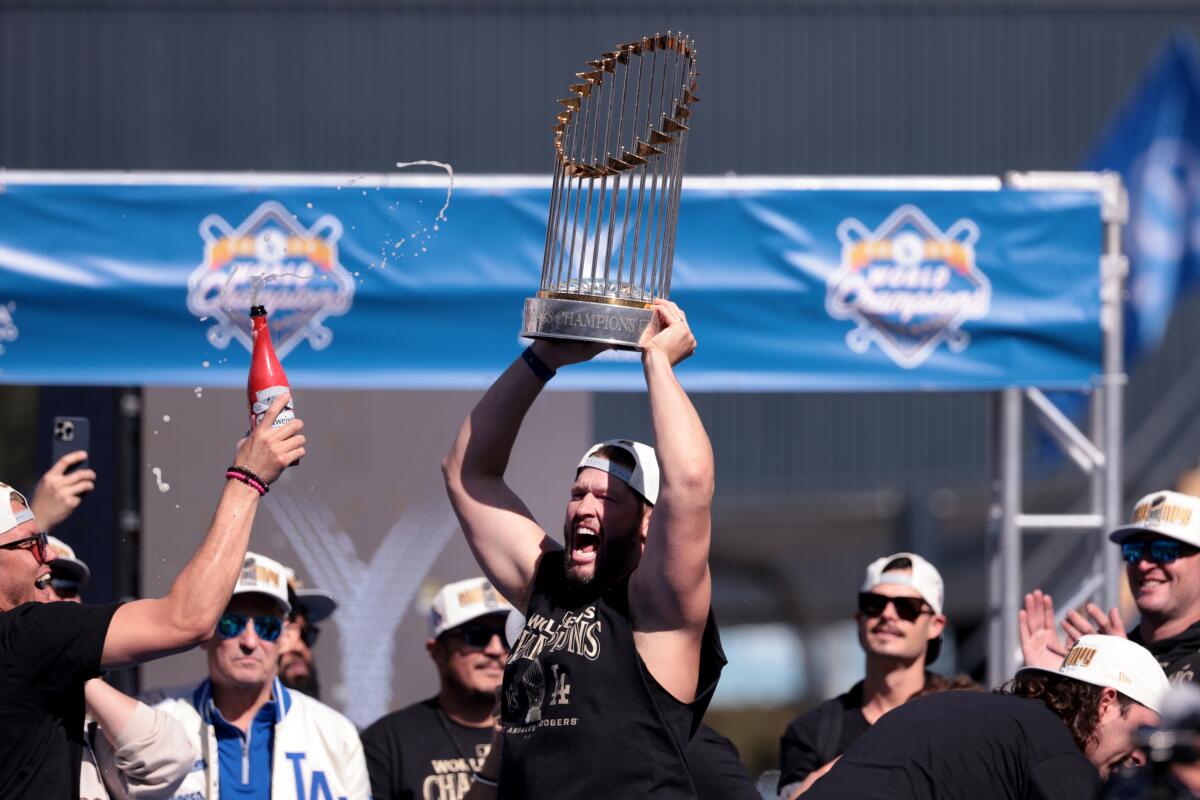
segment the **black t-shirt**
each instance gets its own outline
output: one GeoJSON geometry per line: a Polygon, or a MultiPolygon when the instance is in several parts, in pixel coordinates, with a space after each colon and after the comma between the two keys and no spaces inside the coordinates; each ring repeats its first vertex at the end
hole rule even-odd
{"type": "Polygon", "coordinates": [[[499,792],[501,800],[574,800],[618,796],[631,798],[653,796],[658,800],[695,799],[684,752],[705,711],[725,661],[711,612],[702,639],[696,697],[692,703],[681,703],[657,683],[636,651],[628,602],[628,577],[601,593],[571,593],[565,582],[562,550],[544,554],[532,585],[526,625],[510,654],[505,672],[501,703],[504,743],[499,792]]]}
{"type": "Polygon", "coordinates": [[[702,723],[688,745],[686,755],[690,774],[699,800],[761,800],[761,796],[740,757],[734,744],[709,726],[702,723]]]}
{"type": "Polygon", "coordinates": [[[1181,683],[1200,683],[1200,623],[1196,623],[1175,636],[1151,643],[1144,642],[1140,635],[1140,629],[1136,628],[1128,634],[1128,638],[1149,650],[1155,657],[1173,685],[1181,683]]]}
{"type": "Polygon", "coordinates": [[[780,787],[804,781],[808,775],[848,749],[870,726],[863,714],[863,682],[860,681],[846,693],[826,701],[791,722],[780,741],[780,787]]]}
{"type": "Polygon", "coordinates": [[[457,724],[441,711],[438,700],[434,697],[391,713],[379,719],[363,732],[361,738],[367,763],[374,800],[459,800],[469,789],[471,775],[480,768],[490,749],[492,726],[478,728],[457,724]]]}
{"type": "Polygon", "coordinates": [[[105,637],[118,605],[90,606],[64,602],[27,603],[0,614],[0,798],[52,798],[56,800],[78,800],[84,717],[83,683],[99,675],[105,637]]]}
{"type": "Polygon", "coordinates": [[[1007,695],[972,692],[948,692],[919,698],[890,711],[878,720],[805,795],[805,800],[841,800],[851,797],[863,800],[965,800],[1094,800],[1100,787],[1098,772],[1076,745],[1066,725],[1040,701],[1007,695]]]}

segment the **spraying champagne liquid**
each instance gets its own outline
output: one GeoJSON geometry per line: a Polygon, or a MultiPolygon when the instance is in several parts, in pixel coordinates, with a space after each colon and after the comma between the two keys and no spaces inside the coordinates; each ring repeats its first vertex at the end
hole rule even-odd
{"type": "MultiPolygon", "coordinates": [[[[271,341],[266,306],[254,305],[251,309],[253,348],[247,388],[251,427],[255,427],[260,424],[274,397],[290,391],[288,381],[271,341]]],[[[293,402],[289,399],[287,406],[277,416],[272,427],[279,427],[294,419],[293,402]]]]}

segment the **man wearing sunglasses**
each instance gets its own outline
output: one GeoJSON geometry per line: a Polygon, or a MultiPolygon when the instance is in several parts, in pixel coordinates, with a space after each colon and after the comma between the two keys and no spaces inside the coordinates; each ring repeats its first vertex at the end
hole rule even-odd
{"type": "Polygon", "coordinates": [[[328,592],[314,588],[307,588],[293,575],[288,579],[289,597],[292,609],[280,640],[280,679],[287,688],[302,692],[315,699],[320,699],[320,686],[318,672],[313,651],[321,632],[320,623],[332,616],[338,606],[336,599],[328,592]]]}
{"type": "Polygon", "coordinates": [[[791,723],[781,740],[779,797],[786,800],[802,795],[831,768],[838,758],[886,712],[906,702],[924,688],[929,677],[925,667],[937,658],[946,621],[943,612],[943,580],[931,563],[913,553],[899,553],[876,560],[869,565],[858,598],[858,609],[855,615],[860,643],[866,653],[866,677],[846,693],[829,700],[791,723]]]}
{"type": "Polygon", "coordinates": [[[260,426],[240,442],[209,530],[165,597],[104,606],[54,602],[46,534],[42,532],[23,494],[0,483],[0,754],[0,797],[78,799],[84,724],[84,683],[106,670],[130,666],[189,649],[209,638],[234,585],[260,498],[288,465],[305,455],[300,419],[276,428],[271,424],[288,399],[285,394],[276,399],[260,426]],[[243,480],[243,471],[255,475],[257,487],[243,480]]]}
{"type": "Polygon", "coordinates": [[[430,636],[425,645],[438,674],[439,695],[388,714],[369,727],[363,735],[374,800],[459,800],[470,788],[472,775],[479,770],[491,747],[496,691],[500,686],[509,650],[504,629],[512,608],[485,578],[479,577],[448,584],[437,593],[431,605],[430,636]]]}
{"type": "Polygon", "coordinates": [[[216,635],[204,645],[209,675],[189,697],[164,700],[156,706],[181,720],[202,757],[196,769],[188,775],[173,797],[214,800],[220,798],[342,798],[364,800],[370,793],[365,761],[355,726],[346,717],[302,693],[289,691],[278,679],[279,640],[291,609],[287,584],[290,570],[273,559],[248,551],[231,600],[217,623],[216,635]]]}
{"type": "MultiPolygon", "coordinates": [[[[1145,496],[1135,505],[1130,523],[1112,532],[1108,538],[1120,547],[1131,592],[1140,614],[1139,625],[1127,633],[1130,639],[1146,647],[1156,658],[1172,682],[1200,682],[1200,498],[1172,491],[1161,491],[1145,496]]],[[[1099,632],[1110,635],[1126,636],[1121,616],[1115,607],[1107,615],[1092,602],[1085,608],[1092,620],[1072,609],[1062,623],[1067,643],[1060,642],[1055,630],[1052,597],[1037,590],[1025,597],[1025,608],[1021,610],[1019,630],[1026,664],[1052,668],[1062,660],[1068,647],[1084,635],[1099,632]]]]}
{"type": "Polygon", "coordinates": [[[559,543],[542,528],[504,478],[523,417],[558,368],[590,360],[606,347],[588,343],[538,339],[498,378],[470,413],[442,464],[447,491],[471,550],[487,577],[528,619],[507,661],[501,699],[504,745],[499,775],[476,773],[475,781],[498,788],[499,798],[570,800],[654,794],[659,800],[696,797],[683,754],[706,709],[724,663],[711,606],[712,584],[708,561],[715,468],[711,444],[699,415],[675,376],[674,367],[693,353],[697,344],[682,310],[672,302],[657,298],[639,346],[656,448],[624,438],[595,444],[574,467],[559,543]]]}

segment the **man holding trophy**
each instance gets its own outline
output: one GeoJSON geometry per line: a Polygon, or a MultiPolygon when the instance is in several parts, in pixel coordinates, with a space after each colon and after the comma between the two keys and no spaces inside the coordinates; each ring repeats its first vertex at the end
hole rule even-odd
{"type": "Polygon", "coordinates": [[[699,416],[675,375],[675,366],[695,352],[696,342],[682,309],[667,299],[690,103],[695,102],[695,52],[690,39],[670,34],[643,38],[589,63],[555,127],[556,165],[540,291],[526,302],[523,334],[536,340],[495,382],[468,416],[442,466],[449,496],[476,559],[495,587],[527,617],[511,648],[501,691],[502,752],[498,769],[489,760],[475,777],[476,787],[503,798],[596,798],[618,791],[625,797],[695,798],[683,751],[703,717],[724,661],[710,607],[711,579],[708,565],[714,473],[712,447],[699,416]],[[559,369],[588,360],[611,346],[640,350],[657,448],[621,438],[592,446],[574,470],[560,545],[543,530],[503,478],[521,423],[539,393],[559,369]]]}
{"type": "Polygon", "coordinates": [[[476,559],[496,587],[528,617],[509,657],[501,700],[504,740],[500,774],[476,777],[481,784],[499,780],[499,797],[595,798],[617,785],[629,796],[694,797],[682,752],[704,713],[724,661],[710,612],[711,581],[708,562],[714,471],[712,449],[698,414],[675,377],[673,367],[692,353],[696,344],[683,312],[672,302],[656,300],[642,355],[657,448],[622,440],[593,447],[580,464],[570,489],[561,547],[542,530],[502,477],[523,417],[554,370],[592,358],[601,346],[539,340],[495,382],[468,417],[443,465],[449,495],[476,559]]]}

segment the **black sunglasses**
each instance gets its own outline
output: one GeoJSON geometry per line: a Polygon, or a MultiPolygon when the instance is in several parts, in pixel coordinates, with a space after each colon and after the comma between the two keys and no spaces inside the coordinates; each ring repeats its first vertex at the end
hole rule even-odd
{"type": "Polygon", "coordinates": [[[32,550],[40,563],[45,563],[48,544],[46,532],[39,532],[23,539],[8,543],[0,546],[0,549],[19,549],[32,550]]]}
{"type": "Polygon", "coordinates": [[[478,626],[466,626],[446,632],[443,636],[447,638],[452,637],[460,638],[467,648],[478,650],[485,650],[489,645],[493,637],[499,637],[502,647],[506,652],[510,649],[506,638],[504,629],[500,627],[478,626]]]}
{"type": "Polygon", "coordinates": [[[923,599],[910,597],[893,597],[871,592],[860,592],[858,596],[858,610],[867,617],[877,617],[883,614],[888,604],[892,604],[899,618],[908,622],[914,621],[924,614],[932,612],[923,599]]]}
{"type": "Polygon", "coordinates": [[[300,634],[300,638],[305,645],[310,648],[314,647],[319,637],[321,629],[318,626],[310,624],[306,624],[301,627],[300,634]]]}
{"type": "Polygon", "coordinates": [[[1168,564],[1172,563],[1182,556],[1191,554],[1195,552],[1195,548],[1186,548],[1182,542],[1169,539],[1159,539],[1150,541],[1142,540],[1124,541],[1121,546],[1123,560],[1128,564],[1135,564],[1144,559],[1156,564],[1168,564]]]}

